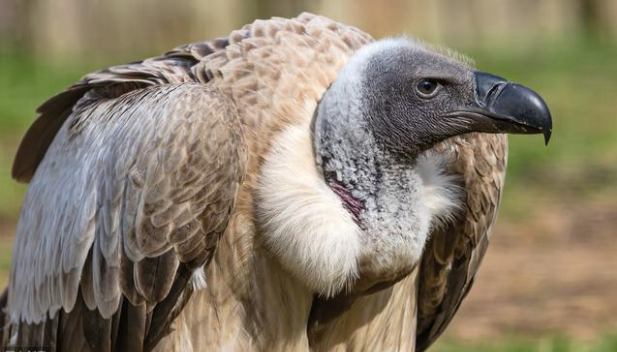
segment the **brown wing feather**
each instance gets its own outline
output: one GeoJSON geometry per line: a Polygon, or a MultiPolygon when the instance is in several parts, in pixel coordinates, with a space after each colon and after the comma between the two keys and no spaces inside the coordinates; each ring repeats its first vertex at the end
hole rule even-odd
{"type": "Polygon", "coordinates": [[[481,261],[486,251],[498,208],[505,174],[507,153],[506,137],[502,135],[491,135],[471,134],[445,142],[435,149],[444,151],[451,150],[454,157],[449,166],[449,172],[462,175],[467,193],[467,205],[465,214],[449,227],[435,231],[426,247],[421,266],[419,284],[417,344],[416,351],[424,351],[441,335],[453,317],[465,296],[469,292],[481,261]]]}
{"type": "Polygon", "coordinates": [[[23,138],[17,151],[12,168],[12,177],[21,182],[26,183],[30,181],[59,129],[71,113],[75,104],[90,90],[113,85],[118,86],[113,90],[107,90],[110,98],[118,97],[127,92],[152,85],[195,81],[206,83],[209,79],[202,75],[195,77],[190,69],[201,60],[207,61],[206,56],[224,49],[229,43],[227,39],[223,37],[213,40],[183,45],[168,52],[163,55],[128,64],[113,66],[87,75],[64,91],[51,98],[39,107],[37,111],[40,115],[30,127],[23,138]]]}
{"type": "Polygon", "coordinates": [[[150,350],[169,330],[169,326],[185,305],[192,291],[188,281],[192,272],[210,261],[220,237],[226,228],[247,163],[247,154],[243,131],[233,104],[221,94],[198,83],[182,83],[161,85],[130,91],[115,99],[114,86],[92,90],[75,106],[71,115],[58,132],[35,176],[25,199],[16,241],[16,253],[6,306],[12,319],[1,339],[9,337],[23,346],[50,345],[59,350],[79,350],[79,346],[105,351],[124,346],[141,346],[140,350],[150,350]],[[67,311],[47,315],[60,306],[67,311]]]}

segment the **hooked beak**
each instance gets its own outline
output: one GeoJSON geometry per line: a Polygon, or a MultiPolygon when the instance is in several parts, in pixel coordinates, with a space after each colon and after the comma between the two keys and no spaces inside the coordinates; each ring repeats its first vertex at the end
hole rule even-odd
{"type": "Polygon", "coordinates": [[[476,95],[474,104],[456,113],[472,119],[476,128],[480,131],[487,132],[496,132],[526,134],[534,134],[543,133],[545,140],[548,145],[552,131],[552,121],[549,109],[543,99],[534,91],[524,86],[510,82],[500,77],[485,72],[475,71],[476,95]]]}

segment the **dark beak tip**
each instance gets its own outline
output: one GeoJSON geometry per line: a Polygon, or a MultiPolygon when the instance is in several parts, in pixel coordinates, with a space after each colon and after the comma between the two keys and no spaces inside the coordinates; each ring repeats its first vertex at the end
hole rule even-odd
{"type": "Polygon", "coordinates": [[[551,137],[552,131],[551,129],[547,130],[544,130],[543,133],[545,141],[545,145],[547,146],[549,142],[551,137]]]}
{"type": "Polygon", "coordinates": [[[552,134],[553,125],[552,124],[552,115],[546,103],[541,96],[540,96],[535,92],[527,88],[526,88],[529,92],[530,97],[533,102],[530,106],[535,106],[535,113],[528,117],[529,118],[528,123],[535,124],[540,127],[540,130],[544,137],[545,141],[545,145],[548,145],[552,134]]]}

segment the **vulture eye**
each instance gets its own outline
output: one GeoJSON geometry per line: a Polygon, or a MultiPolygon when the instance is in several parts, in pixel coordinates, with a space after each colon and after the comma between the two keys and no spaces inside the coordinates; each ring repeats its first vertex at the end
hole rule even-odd
{"type": "Polygon", "coordinates": [[[419,96],[426,99],[434,97],[438,91],[438,89],[440,85],[436,80],[428,79],[422,79],[418,84],[416,88],[416,90],[419,96]]]}

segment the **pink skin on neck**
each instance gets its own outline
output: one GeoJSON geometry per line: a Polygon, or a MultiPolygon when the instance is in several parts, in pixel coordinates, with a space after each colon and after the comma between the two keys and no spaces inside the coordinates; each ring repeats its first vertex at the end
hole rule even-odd
{"type": "Polygon", "coordinates": [[[360,212],[364,209],[364,205],[361,201],[354,198],[348,190],[342,185],[334,180],[329,181],[329,186],[341,199],[344,207],[350,212],[353,217],[355,222],[359,225],[359,216],[360,212]]]}

